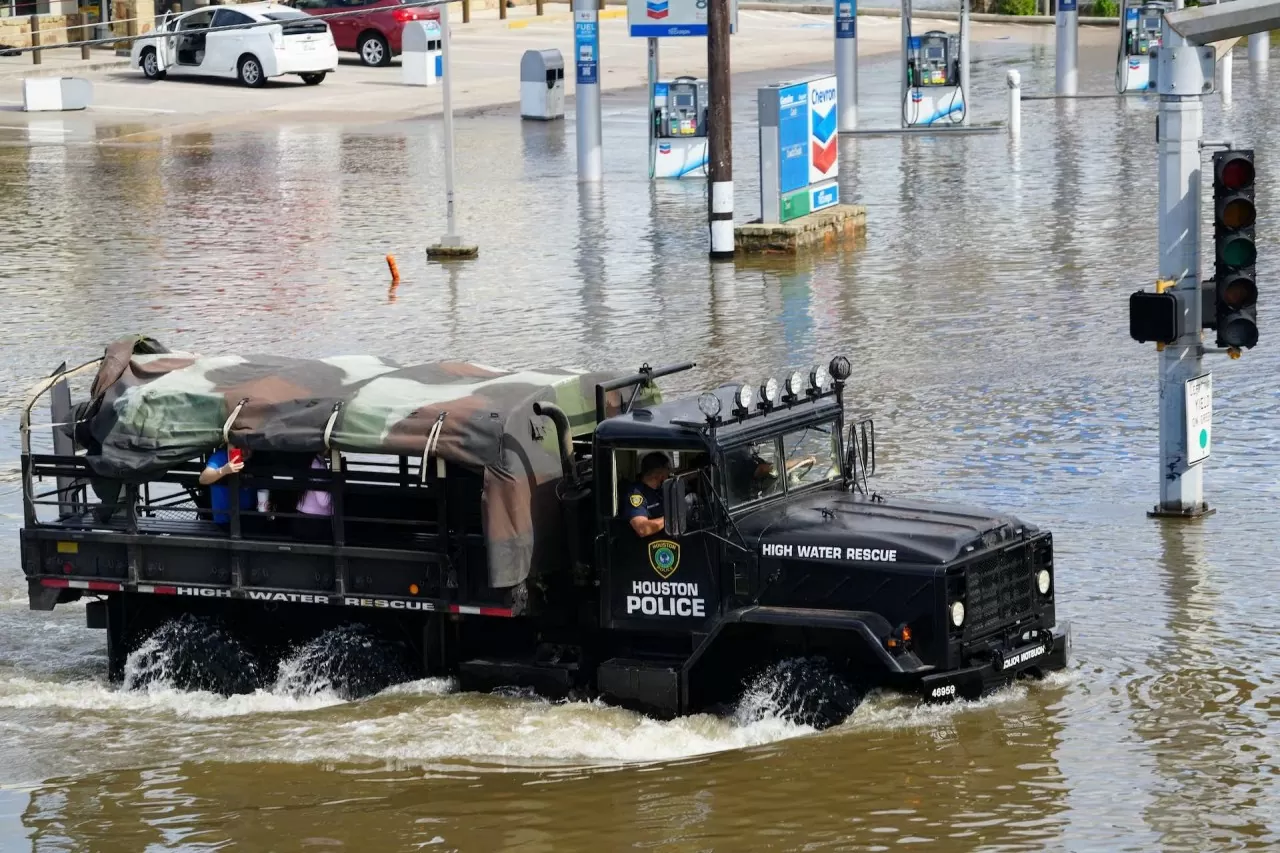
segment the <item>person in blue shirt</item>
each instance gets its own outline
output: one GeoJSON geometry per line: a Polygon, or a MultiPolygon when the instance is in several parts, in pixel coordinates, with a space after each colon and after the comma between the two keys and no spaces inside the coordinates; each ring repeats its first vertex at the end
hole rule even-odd
{"type": "Polygon", "coordinates": [[[667,456],[659,451],[644,455],[641,461],[639,481],[628,491],[623,500],[622,514],[639,537],[646,538],[662,531],[665,526],[661,485],[670,476],[671,464],[667,456]]]}
{"type": "MultiPolygon", "coordinates": [[[[229,486],[219,484],[220,480],[242,470],[247,460],[251,457],[252,451],[246,448],[242,450],[243,461],[230,461],[228,448],[221,448],[211,455],[199,478],[200,485],[210,486],[211,507],[213,511],[212,518],[215,523],[225,527],[230,523],[229,511],[231,503],[229,486]]],[[[240,487],[240,507],[242,513],[257,511],[257,496],[253,489],[240,487]]]]}

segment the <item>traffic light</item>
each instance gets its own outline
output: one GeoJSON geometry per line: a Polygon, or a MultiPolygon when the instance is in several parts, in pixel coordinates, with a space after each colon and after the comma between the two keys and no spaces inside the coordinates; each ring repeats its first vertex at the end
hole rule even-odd
{"type": "Polygon", "coordinates": [[[1173,293],[1161,291],[1157,292],[1137,291],[1130,296],[1130,334],[1133,339],[1141,343],[1152,341],[1165,344],[1174,343],[1182,333],[1182,317],[1177,300],[1173,293]]]}
{"type": "Polygon", "coordinates": [[[1214,327],[1217,331],[1217,346],[1252,348],[1258,341],[1256,314],[1257,288],[1255,274],[1256,249],[1254,234],[1256,211],[1254,200],[1254,150],[1224,150],[1213,154],[1215,259],[1214,282],[1214,327]]]}

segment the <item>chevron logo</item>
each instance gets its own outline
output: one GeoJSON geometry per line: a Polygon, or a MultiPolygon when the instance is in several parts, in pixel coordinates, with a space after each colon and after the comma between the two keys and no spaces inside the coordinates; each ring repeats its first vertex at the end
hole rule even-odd
{"type": "Polygon", "coordinates": [[[647,16],[652,19],[659,20],[667,18],[669,14],[669,0],[646,0],[645,8],[647,16]]]}
{"type": "Polygon", "coordinates": [[[815,111],[811,111],[812,136],[821,142],[826,143],[836,131],[836,109],[831,109],[824,115],[820,115],[815,111]]]}
{"type": "Polygon", "coordinates": [[[825,174],[830,170],[837,161],[838,153],[838,139],[832,138],[824,145],[816,141],[812,142],[811,161],[814,168],[825,174]]]}

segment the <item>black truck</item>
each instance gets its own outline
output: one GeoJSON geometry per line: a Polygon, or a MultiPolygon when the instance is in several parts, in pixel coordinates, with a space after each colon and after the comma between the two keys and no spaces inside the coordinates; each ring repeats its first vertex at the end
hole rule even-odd
{"type": "MultiPolygon", "coordinates": [[[[694,366],[647,367],[629,375],[561,370],[507,371],[458,361],[403,365],[372,357],[203,356],[172,352],[149,337],[112,343],[102,358],[70,370],[64,365],[33,391],[21,418],[24,509],[21,550],[32,610],[88,598],[87,624],[106,630],[110,676],[120,680],[129,654],[176,620],[206,620],[240,650],[235,656],[193,650],[196,684],[227,692],[257,687],[286,655],[327,632],[355,630],[397,651],[400,677],[452,675],[463,689],[526,688],[551,698],[590,695],[662,718],[734,706],[748,684],[780,666],[810,667],[817,677],[792,682],[801,695],[779,697],[786,714],[821,727],[837,722],[874,686],[916,692],[931,702],[976,697],[1019,678],[1066,667],[1071,631],[1055,619],[1055,570],[1051,533],[984,509],[884,496],[869,487],[875,470],[875,425],[868,419],[846,426],[843,395],[851,364],[843,357],[755,385],[735,383],[664,403],[654,381],[694,366]],[[669,477],[660,484],[662,529],[642,537],[627,518],[642,459],[657,451],[669,461],[669,477]],[[245,453],[244,467],[213,484],[200,480],[213,453],[245,453]],[[52,428],[32,424],[32,411],[47,396],[52,428]],[[300,510],[327,504],[319,517],[300,510]]],[[[386,686],[351,676],[353,695],[386,686]]],[[[359,670],[361,654],[342,657],[359,670]]]]}

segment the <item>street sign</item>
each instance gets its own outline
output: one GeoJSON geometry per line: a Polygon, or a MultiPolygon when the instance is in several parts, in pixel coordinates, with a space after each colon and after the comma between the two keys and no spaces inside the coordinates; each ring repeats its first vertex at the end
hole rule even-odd
{"type": "Polygon", "coordinates": [[[758,90],[758,104],[762,221],[766,223],[786,222],[839,203],[838,177],[837,88],[835,76],[823,76],[807,80],[772,85],[758,90]]]}
{"type": "Polygon", "coordinates": [[[1210,457],[1212,421],[1212,381],[1210,372],[1186,381],[1184,386],[1187,460],[1187,465],[1195,465],[1210,457]]]}
{"type": "MultiPolygon", "coordinates": [[[[709,0],[627,0],[628,36],[653,38],[697,36],[705,37],[707,33],[707,9],[709,0]]],[[[730,33],[736,33],[737,23],[737,0],[730,0],[730,33]]]]}
{"type": "Polygon", "coordinates": [[[849,39],[856,38],[856,0],[836,0],[835,7],[835,26],[837,39],[849,39]]]}
{"type": "Polygon", "coordinates": [[[576,67],[576,83],[580,85],[599,84],[598,67],[598,26],[590,12],[575,11],[575,45],[576,67]]]}

